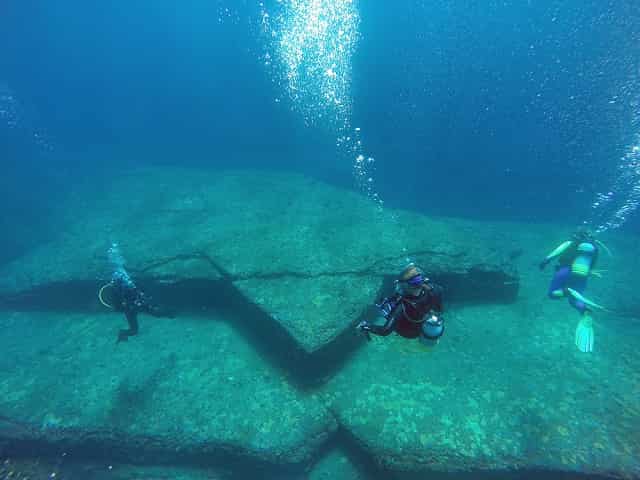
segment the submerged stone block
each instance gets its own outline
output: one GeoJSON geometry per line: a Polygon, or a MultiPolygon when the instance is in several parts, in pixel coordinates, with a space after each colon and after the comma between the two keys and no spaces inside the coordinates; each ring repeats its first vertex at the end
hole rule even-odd
{"type": "MultiPolygon", "coordinates": [[[[111,274],[105,253],[112,241],[119,242],[131,274],[143,284],[171,286],[195,281],[216,283],[225,282],[236,287],[247,301],[258,306],[289,335],[298,348],[308,353],[320,352],[347,332],[379,296],[389,292],[390,280],[410,260],[419,262],[435,280],[443,284],[448,299],[494,302],[514,301],[518,290],[518,277],[505,251],[503,235],[480,223],[431,219],[414,213],[385,211],[354,192],[336,188],[299,175],[263,172],[227,172],[223,174],[175,169],[140,170],[114,180],[107,188],[79,191],[58,211],[59,237],[0,270],[0,301],[17,309],[38,303],[45,309],[51,286],[84,285],[83,290],[97,289],[111,274]]],[[[201,297],[189,296],[194,311],[209,301],[203,289],[201,297]]],[[[173,295],[161,295],[188,308],[173,295]]]]}
{"type": "Polygon", "coordinates": [[[255,303],[283,328],[304,352],[312,353],[331,343],[348,328],[352,327],[355,321],[380,288],[380,279],[375,277],[363,277],[351,275],[342,275],[335,277],[299,278],[293,276],[267,280],[244,280],[233,283],[248,300],[255,303]]]}
{"type": "Polygon", "coordinates": [[[353,361],[326,385],[325,396],[346,434],[382,467],[405,479],[441,475],[453,478],[493,477],[516,478],[537,472],[548,476],[579,475],[635,479],[640,473],[640,438],[636,433],[640,417],[637,370],[640,366],[635,350],[635,339],[640,331],[619,332],[609,329],[604,318],[596,325],[596,352],[587,356],[576,349],[572,341],[579,316],[561,303],[548,302],[529,309],[519,306],[481,306],[457,308],[449,313],[447,336],[434,348],[426,349],[417,342],[395,337],[377,338],[356,354],[353,361]]]}
{"type": "Polygon", "coordinates": [[[0,441],[8,449],[22,451],[30,446],[41,454],[60,452],[115,461],[160,463],[173,461],[224,465],[237,463],[285,467],[299,466],[308,463],[336,428],[335,420],[317,399],[297,392],[282,373],[266,364],[243,337],[234,331],[233,319],[221,317],[182,317],[179,321],[141,316],[141,336],[119,344],[115,343],[117,329],[125,323],[121,315],[4,313],[0,318],[0,327],[5,333],[0,340],[0,441]]]}

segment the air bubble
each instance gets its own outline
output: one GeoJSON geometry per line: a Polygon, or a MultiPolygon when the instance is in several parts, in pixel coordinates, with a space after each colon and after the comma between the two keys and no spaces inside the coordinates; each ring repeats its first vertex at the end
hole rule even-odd
{"type": "Polygon", "coordinates": [[[365,154],[363,144],[359,137],[362,128],[352,126],[352,57],[360,37],[359,28],[360,18],[356,3],[352,0],[293,0],[286,2],[278,0],[273,11],[267,12],[264,2],[260,2],[261,14],[260,26],[265,40],[265,53],[260,61],[268,65],[274,82],[286,95],[290,101],[290,108],[300,114],[306,126],[329,128],[336,136],[336,145],[347,160],[351,162],[356,184],[361,191],[381,205],[374,186],[373,160],[365,154]]]}
{"type": "Polygon", "coordinates": [[[627,153],[620,160],[617,170],[618,174],[614,181],[614,188],[604,193],[597,194],[596,199],[592,204],[593,216],[594,220],[585,222],[591,225],[596,224],[595,231],[600,232],[617,229],[626,223],[630,215],[634,213],[640,203],[640,168],[638,168],[640,158],[640,132],[636,137],[636,141],[627,149],[627,153]]]}

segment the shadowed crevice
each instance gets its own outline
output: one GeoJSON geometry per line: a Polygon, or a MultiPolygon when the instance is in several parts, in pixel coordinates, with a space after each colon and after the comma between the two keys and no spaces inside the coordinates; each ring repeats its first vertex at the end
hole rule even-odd
{"type": "Polygon", "coordinates": [[[341,426],[309,462],[293,465],[279,465],[244,456],[241,451],[204,445],[193,448],[181,448],[165,445],[167,439],[156,437],[132,437],[122,436],[116,431],[76,431],[72,429],[49,430],[45,432],[34,426],[0,417],[0,458],[36,458],[59,463],[62,455],[69,459],[82,458],[84,462],[98,461],[108,465],[119,463],[142,465],[189,467],[212,467],[230,469],[234,478],[245,478],[260,471],[260,478],[305,478],[305,472],[331,449],[340,448],[366,477],[374,479],[421,480],[426,478],[438,480],[537,480],[541,478],[553,480],[615,480],[620,477],[537,468],[518,468],[498,470],[486,469],[473,469],[453,472],[423,470],[419,472],[403,472],[385,468],[375,461],[375,457],[347,430],[341,426]]]}
{"type": "MultiPolygon", "coordinates": [[[[341,425],[334,436],[333,442],[341,446],[348,455],[360,469],[374,479],[417,480],[514,480],[619,480],[618,476],[564,471],[553,469],[534,468],[488,469],[469,468],[469,470],[445,472],[447,471],[425,469],[418,472],[406,472],[386,468],[377,462],[374,456],[363,446],[361,441],[341,425]]],[[[433,452],[434,457],[440,452],[433,452]]],[[[461,468],[458,464],[455,468],[461,468]]]]}
{"type": "MultiPolygon", "coordinates": [[[[161,265],[160,260],[139,270],[132,270],[138,285],[159,305],[177,314],[175,321],[179,322],[181,313],[207,317],[208,313],[223,312],[225,317],[233,319],[232,326],[242,334],[260,354],[288,375],[300,387],[312,386],[332,375],[365,340],[355,332],[354,327],[358,322],[376,314],[371,308],[366,308],[357,316],[350,320],[343,330],[337,331],[334,339],[313,352],[306,352],[284,326],[243,294],[234,285],[232,281],[249,278],[259,278],[270,279],[291,277],[312,278],[316,277],[283,272],[259,276],[231,276],[205,255],[196,254],[162,260],[164,265],[168,262],[206,258],[221,276],[217,279],[204,278],[176,279],[145,276],[151,270],[161,265]]],[[[17,295],[0,297],[0,310],[72,312],[97,314],[108,310],[99,303],[97,293],[103,282],[75,280],[66,282],[52,283],[37,287],[17,295]]],[[[445,288],[445,303],[507,303],[515,300],[518,292],[518,278],[507,273],[479,266],[470,269],[466,272],[434,275],[433,280],[445,288]]],[[[393,291],[393,276],[382,276],[380,289],[375,298],[371,298],[371,304],[393,291]]],[[[375,265],[368,270],[329,274],[333,276],[357,275],[372,276],[375,265]]]]}

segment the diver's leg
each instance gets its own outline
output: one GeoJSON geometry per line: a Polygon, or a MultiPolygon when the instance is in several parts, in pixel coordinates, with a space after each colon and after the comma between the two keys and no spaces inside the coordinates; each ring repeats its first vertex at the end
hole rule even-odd
{"type": "Polygon", "coordinates": [[[581,352],[589,353],[593,351],[594,341],[594,332],[593,323],[589,307],[597,307],[597,305],[591,302],[582,295],[587,286],[587,276],[573,274],[570,279],[567,286],[569,303],[580,312],[580,320],[576,328],[575,339],[575,344],[581,352]]]}
{"type": "Polygon", "coordinates": [[[118,338],[117,342],[127,341],[128,337],[137,335],[139,330],[139,326],[137,316],[137,312],[132,310],[126,310],[125,314],[129,327],[127,330],[122,329],[119,331],[118,338]]]}
{"type": "Polygon", "coordinates": [[[560,267],[555,272],[550,284],[548,291],[548,297],[554,299],[563,298],[565,295],[564,291],[571,274],[571,271],[569,267],[560,267]]]}
{"type": "MultiPolygon", "coordinates": [[[[587,284],[587,276],[580,276],[573,274],[567,283],[567,287],[577,292],[582,296],[583,292],[586,290],[587,284]]],[[[570,294],[566,296],[568,296],[569,302],[572,306],[582,314],[586,313],[587,306],[582,300],[570,294]]]]}

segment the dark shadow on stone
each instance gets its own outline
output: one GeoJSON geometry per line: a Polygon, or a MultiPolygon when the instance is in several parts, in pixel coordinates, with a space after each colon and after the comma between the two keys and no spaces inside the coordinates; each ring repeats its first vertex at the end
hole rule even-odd
{"type": "Polygon", "coordinates": [[[149,409],[154,392],[162,379],[170,376],[174,371],[176,363],[176,357],[173,353],[168,359],[168,363],[155,370],[145,381],[140,384],[134,384],[125,378],[118,386],[107,417],[107,423],[115,428],[124,430],[136,421],[137,417],[149,409]]]}
{"type": "MultiPolygon", "coordinates": [[[[239,449],[230,445],[201,444],[185,446],[177,436],[175,440],[169,437],[129,436],[117,431],[84,431],[80,429],[66,429],[41,433],[36,426],[24,425],[20,438],[8,438],[0,428],[0,458],[23,459],[38,459],[42,461],[60,464],[60,459],[64,457],[66,461],[100,462],[106,465],[121,464],[204,468],[211,467],[220,468],[243,474],[263,472],[271,478],[293,478],[308,469],[308,464],[277,465],[248,455],[239,449]]],[[[251,478],[266,478],[258,475],[251,478]]]]}
{"type": "Polygon", "coordinates": [[[56,282],[34,288],[19,294],[0,297],[0,310],[39,311],[66,312],[78,312],[97,313],[106,310],[99,302],[97,294],[103,283],[90,281],[70,281],[68,282],[56,282]]]}
{"type": "MultiPolygon", "coordinates": [[[[333,375],[356,350],[367,342],[355,329],[357,323],[376,314],[374,307],[366,308],[332,341],[313,353],[305,352],[283,326],[248,299],[234,287],[230,279],[224,277],[218,280],[204,279],[192,279],[173,282],[141,278],[136,283],[151,297],[152,301],[161,299],[160,306],[177,314],[175,321],[180,322],[180,312],[204,316],[209,312],[219,311],[234,319],[233,327],[239,331],[264,358],[289,375],[290,379],[301,388],[313,387],[333,375]]],[[[97,313],[109,310],[98,302],[97,293],[103,283],[90,281],[72,281],[51,284],[11,297],[0,298],[0,310],[75,312],[97,313]]],[[[467,274],[445,274],[432,277],[434,281],[444,287],[445,305],[449,303],[482,303],[515,301],[518,290],[518,278],[503,272],[479,267],[471,268],[467,274]]],[[[393,276],[385,276],[376,298],[371,298],[371,305],[385,296],[393,293],[393,276]]]]}
{"type": "MultiPolygon", "coordinates": [[[[380,465],[375,459],[362,445],[360,441],[347,430],[340,426],[333,444],[337,443],[344,449],[355,464],[372,479],[417,480],[510,480],[618,480],[620,476],[584,473],[566,472],[552,469],[532,468],[514,468],[510,470],[484,470],[472,468],[465,471],[455,471],[450,472],[423,470],[419,472],[400,472],[387,469],[380,465]]],[[[452,465],[452,468],[460,469],[460,465],[452,465]]],[[[433,455],[437,455],[436,451],[433,455]]]]}
{"type": "Polygon", "coordinates": [[[445,302],[482,304],[491,303],[510,303],[516,301],[519,288],[519,280],[517,275],[498,270],[485,269],[480,266],[476,266],[469,269],[466,274],[438,274],[431,277],[433,281],[444,288],[445,302]]]}
{"type": "Polygon", "coordinates": [[[364,449],[360,448],[356,439],[352,436],[341,425],[335,434],[331,442],[327,442],[318,452],[313,462],[314,464],[318,462],[333,450],[340,449],[366,479],[384,479],[395,478],[389,472],[379,467],[374,460],[364,449]]]}

